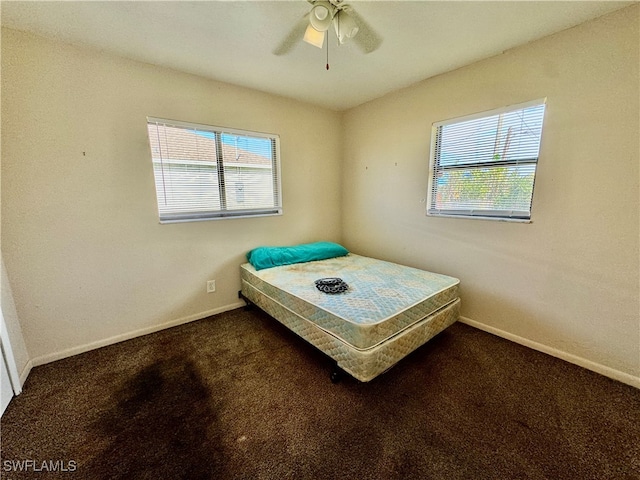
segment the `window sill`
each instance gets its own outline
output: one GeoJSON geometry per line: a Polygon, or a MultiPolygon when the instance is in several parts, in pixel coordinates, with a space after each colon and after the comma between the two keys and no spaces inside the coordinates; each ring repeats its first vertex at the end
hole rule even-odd
{"type": "Polygon", "coordinates": [[[459,218],[465,219],[482,220],[498,221],[503,222],[518,223],[522,223],[529,224],[534,222],[530,219],[501,217],[483,216],[468,215],[446,214],[439,214],[427,213],[426,215],[429,217],[459,218]]]}

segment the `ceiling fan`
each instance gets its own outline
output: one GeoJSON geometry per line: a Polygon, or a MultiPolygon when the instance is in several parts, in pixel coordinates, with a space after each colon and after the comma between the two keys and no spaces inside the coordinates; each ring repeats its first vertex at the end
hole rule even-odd
{"type": "Polygon", "coordinates": [[[333,27],[340,45],[351,39],[365,53],[370,53],[376,50],[382,42],[382,38],[360,17],[351,5],[343,3],[343,0],[307,0],[312,6],[310,11],[302,17],[278,46],[272,52],[276,55],[283,55],[289,52],[300,39],[319,48],[323,47],[325,39],[333,27]]]}

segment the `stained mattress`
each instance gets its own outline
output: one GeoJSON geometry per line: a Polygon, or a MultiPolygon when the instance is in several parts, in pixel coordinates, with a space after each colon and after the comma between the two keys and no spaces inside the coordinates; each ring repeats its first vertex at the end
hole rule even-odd
{"type": "Polygon", "coordinates": [[[363,352],[378,350],[387,341],[405,331],[417,329],[418,324],[446,309],[447,322],[438,331],[457,320],[459,279],[350,253],[346,256],[325,260],[275,267],[257,271],[248,263],[241,266],[242,292],[255,303],[258,294],[265,297],[273,304],[286,309],[288,316],[306,320],[323,332],[348,346],[352,350],[363,352]],[[315,286],[315,280],[327,277],[340,277],[350,286],[346,292],[333,295],[321,292],[315,286]]]}

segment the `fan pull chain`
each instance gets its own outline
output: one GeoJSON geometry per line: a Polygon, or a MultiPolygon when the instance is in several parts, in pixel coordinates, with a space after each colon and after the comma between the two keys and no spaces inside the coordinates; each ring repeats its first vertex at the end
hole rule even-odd
{"type": "Polygon", "coordinates": [[[329,31],[325,32],[326,38],[326,43],[327,47],[326,52],[327,59],[326,68],[327,72],[329,69],[329,42],[330,44],[328,32],[329,31]]]}

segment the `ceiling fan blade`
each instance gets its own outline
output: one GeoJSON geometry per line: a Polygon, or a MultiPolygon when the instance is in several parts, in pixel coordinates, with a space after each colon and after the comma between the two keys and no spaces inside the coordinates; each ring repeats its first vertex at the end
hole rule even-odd
{"type": "Polygon", "coordinates": [[[382,43],[382,38],[352,7],[347,11],[355,20],[359,28],[358,32],[352,40],[365,54],[371,53],[379,48],[382,43]]]}
{"type": "Polygon", "coordinates": [[[303,38],[307,26],[309,22],[308,18],[309,14],[307,13],[301,18],[273,51],[273,54],[278,56],[286,54],[303,38]]]}

